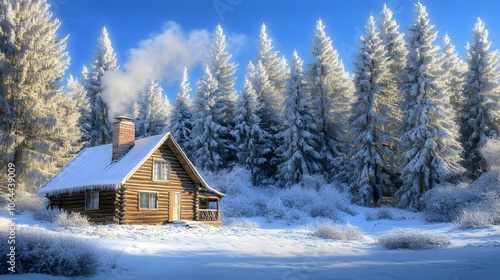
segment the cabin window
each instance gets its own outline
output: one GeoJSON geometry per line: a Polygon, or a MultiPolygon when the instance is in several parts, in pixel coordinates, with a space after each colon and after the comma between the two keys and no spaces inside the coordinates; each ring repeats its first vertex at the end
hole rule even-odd
{"type": "Polygon", "coordinates": [[[97,191],[87,191],[86,194],[85,205],[85,209],[88,210],[95,210],[99,209],[99,192],[97,191]]]}
{"type": "Polygon", "coordinates": [[[153,162],[153,181],[169,181],[170,179],[170,162],[160,159],[154,159],[153,162]]]}
{"type": "Polygon", "coordinates": [[[152,209],[156,210],[158,207],[158,193],[154,192],[139,192],[139,209],[152,209]]]}

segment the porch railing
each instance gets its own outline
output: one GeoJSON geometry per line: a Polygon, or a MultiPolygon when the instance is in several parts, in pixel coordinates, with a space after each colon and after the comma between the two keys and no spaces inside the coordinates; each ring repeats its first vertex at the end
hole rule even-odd
{"type": "Polygon", "coordinates": [[[212,209],[198,209],[198,220],[201,221],[219,221],[219,219],[218,210],[212,209]]]}

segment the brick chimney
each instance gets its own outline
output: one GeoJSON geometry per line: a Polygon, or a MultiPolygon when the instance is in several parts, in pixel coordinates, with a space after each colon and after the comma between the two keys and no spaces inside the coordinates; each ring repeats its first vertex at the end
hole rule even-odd
{"type": "Polygon", "coordinates": [[[113,146],[112,161],[118,160],[122,157],[133,147],[135,138],[135,125],[132,121],[131,122],[132,118],[124,116],[120,116],[115,118],[115,119],[119,120],[113,124],[112,144],[113,146]]]}

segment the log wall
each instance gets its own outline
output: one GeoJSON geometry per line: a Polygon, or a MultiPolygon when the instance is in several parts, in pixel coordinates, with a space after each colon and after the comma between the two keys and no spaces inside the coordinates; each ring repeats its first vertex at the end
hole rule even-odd
{"type": "Polygon", "coordinates": [[[131,177],[125,184],[127,187],[124,194],[126,201],[126,219],[122,222],[125,224],[151,224],[162,223],[170,220],[169,213],[169,192],[177,192],[181,193],[181,211],[180,220],[195,220],[195,184],[172,151],[168,146],[166,141],[160,148],[155,151],[131,177]],[[154,158],[160,158],[170,162],[171,170],[169,182],[156,182],[152,180],[153,163],[154,158]],[[139,209],[138,204],[139,191],[154,191],[158,192],[158,210],[153,210],[139,209]]]}
{"type": "Polygon", "coordinates": [[[97,223],[106,223],[113,222],[113,218],[115,217],[115,208],[116,194],[115,190],[100,190],[99,193],[99,210],[85,210],[85,192],[76,193],[72,194],[65,194],[54,196],[49,197],[50,203],[52,209],[63,209],[69,212],[78,212],[89,217],[90,222],[97,223]]]}

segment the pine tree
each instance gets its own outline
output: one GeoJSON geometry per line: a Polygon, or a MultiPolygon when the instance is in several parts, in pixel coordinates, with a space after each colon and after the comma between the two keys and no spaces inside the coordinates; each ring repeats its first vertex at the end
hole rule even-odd
{"type": "Polygon", "coordinates": [[[87,76],[87,81],[85,84],[88,94],[91,111],[91,117],[90,121],[91,127],[91,139],[87,146],[97,146],[109,143],[112,141],[112,137],[111,132],[112,126],[108,118],[108,111],[106,103],[102,99],[101,94],[103,90],[102,79],[105,72],[113,70],[117,68],[117,64],[116,55],[112,47],[106,27],[103,27],[101,36],[99,37],[97,49],[91,63],[91,68],[87,76]]]}
{"type": "Polygon", "coordinates": [[[351,129],[353,136],[353,158],[356,177],[352,192],[356,194],[358,203],[368,206],[376,205],[383,194],[389,193],[388,187],[392,184],[389,172],[386,163],[394,157],[389,145],[394,137],[394,131],[386,129],[399,121],[394,118],[393,112],[396,104],[387,103],[394,91],[393,76],[389,67],[388,56],[377,31],[376,31],[374,18],[370,15],[366,28],[366,36],[360,37],[359,53],[356,57],[355,70],[355,80],[357,101],[352,104],[351,129]]]}
{"type": "Polygon", "coordinates": [[[282,140],[283,144],[278,148],[278,152],[282,155],[282,162],[279,166],[277,176],[280,180],[282,185],[287,187],[297,183],[301,180],[304,175],[309,175],[321,171],[322,167],[319,161],[320,155],[315,151],[317,147],[317,137],[313,133],[316,128],[311,113],[310,98],[306,89],[307,85],[305,76],[302,69],[303,62],[294,50],[291,62],[290,69],[290,75],[286,83],[284,107],[284,131],[278,135],[282,140]]]}
{"type": "MultiPolygon", "coordinates": [[[[70,60],[65,51],[67,37],[58,40],[57,32],[60,25],[59,20],[52,18],[49,3],[45,0],[26,0],[22,1],[0,0],[0,74],[1,78],[0,90],[1,94],[0,105],[0,156],[2,168],[7,168],[7,163],[13,163],[16,167],[18,188],[33,191],[40,187],[63,166],[68,162],[69,154],[79,149],[77,142],[81,135],[77,126],[78,112],[72,101],[61,93],[59,84],[70,60]]],[[[4,176],[8,173],[2,171],[0,176],[4,176]]]]}
{"type": "Polygon", "coordinates": [[[234,140],[230,134],[233,126],[233,119],[236,100],[236,91],[234,88],[236,78],[234,75],[236,71],[236,65],[230,61],[232,56],[226,51],[227,45],[226,40],[220,23],[213,34],[213,42],[209,56],[207,59],[206,64],[209,68],[214,78],[217,82],[217,89],[214,95],[215,103],[213,110],[215,110],[219,116],[215,120],[220,126],[224,127],[225,134],[220,136],[224,143],[219,146],[219,154],[221,155],[223,164],[227,164],[231,161],[235,160],[235,153],[234,140]]]}
{"type": "Polygon", "coordinates": [[[176,99],[175,99],[170,121],[171,126],[170,131],[172,135],[177,142],[185,152],[189,155],[191,155],[192,140],[191,136],[194,122],[193,115],[191,110],[192,104],[189,94],[191,90],[188,80],[187,68],[184,68],[183,78],[180,84],[176,99]]]}
{"type": "Polygon", "coordinates": [[[398,31],[399,27],[396,22],[396,21],[392,19],[394,13],[384,3],[382,12],[380,17],[378,20],[378,29],[380,33],[380,38],[389,58],[388,62],[390,69],[392,73],[396,78],[400,79],[400,74],[404,73],[405,69],[406,62],[406,58],[408,51],[406,47],[405,42],[403,38],[404,34],[398,31]]]}
{"type": "Polygon", "coordinates": [[[235,112],[235,125],[234,129],[231,133],[235,138],[236,142],[238,163],[251,171],[254,178],[254,183],[262,182],[263,179],[261,169],[266,168],[262,165],[268,161],[265,157],[269,150],[266,146],[269,136],[261,127],[261,121],[257,114],[261,110],[262,106],[250,81],[254,68],[250,61],[248,68],[243,90],[239,93],[237,105],[235,112]]]}
{"type": "Polygon", "coordinates": [[[166,133],[168,125],[168,119],[170,115],[170,106],[169,101],[166,97],[162,99],[163,90],[160,85],[153,80],[150,83],[141,94],[138,106],[139,113],[135,120],[136,128],[136,138],[143,138],[166,133]]]}
{"type": "Polygon", "coordinates": [[[261,126],[269,137],[269,143],[267,148],[271,151],[266,156],[269,165],[266,171],[266,176],[269,177],[274,174],[278,163],[277,159],[279,155],[275,154],[275,150],[280,144],[280,140],[276,136],[281,130],[283,106],[282,106],[284,99],[283,93],[285,88],[286,74],[286,59],[281,59],[277,56],[278,52],[273,50],[272,40],[269,37],[266,30],[267,28],[265,24],[262,24],[259,37],[259,42],[257,47],[258,53],[258,58],[254,61],[255,69],[255,77],[251,79],[252,85],[256,93],[259,100],[263,106],[258,115],[261,120],[261,126]]]}
{"type": "Polygon", "coordinates": [[[439,77],[440,67],[436,53],[439,47],[433,44],[438,32],[430,30],[434,27],[429,22],[428,15],[424,6],[419,2],[414,10],[415,14],[414,24],[410,26],[409,31],[410,36],[407,42],[409,53],[407,60],[406,73],[402,93],[404,98],[400,148],[402,152],[402,160],[401,171],[402,185],[395,195],[400,198],[399,206],[411,209],[418,209],[420,196],[427,190],[461,173],[462,169],[459,164],[461,147],[455,139],[457,135],[457,130],[453,121],[453,116],[450,112],[451,106],[443,100],[442,86],[439,77]]]}
{"type": "Polygon", "coordinates": [[[222,158],[219,152],[225,140],[220,137],[226,133],[224,127],[218,124],[217,120],[220,118],[219,112],[215,108],[217,97],[217,81],[213,76],[211,70],[206,65],[203,78],[198,81],[195,96],[193,109],[195,119],[192,136],[193,140],[193,148],[195,152],[195,163],[199,169],[215,170],[222,165],[222,158]]]}
{"type": "Polygon", "coordinates": [[[463,98],[462,98],[464,83],[464,73],[466,70],[466,66],[464,62],[459,58],[454,46],[451,42],[447,34],[443,37],[443,47],[440,56],[441,72],[442,70],[441,76],[448,96],[446,97],[447,101],[451,103],[455,111],[460,111],[463,103],[463,98]]]}
{"type": "Polygon", "coordinates": [[[381,15],[378,20],[378,30],[380,34],[381,43],[387,53],[388,58],[387,63],[394,80],[388,87],[384,96],[379,99],[380,103],[390,104],[396,106],[391,108],[392,121],[388,123],[385,129],[393,133],[390,141],[386,144],[389,149],[394,151],[393,157],[384,159],[385,166],[394,177],[396,172],[396,161],[400,156],[397,152],[397,144],[400,140],[396,132],[400,128],[402,115],[401,110],[402,97],[401,95],[402,83],[405,73],[406,58],[408,53],[404,39],[404,33],[398,32],[399,26],[393,18],[393,13],[384,3],[381,15]]]}
{"type": "Polygon", "coordinates": [[[80,141],[83,144],[87,143],[90,139],[90,125],[88,121],[90,114],[90,107],[85,88],[81,85],[79,81],[70,74],[69,78],[68,78],[65,90],[66,94],[72,99],[80,115],[78,121],[78,126],[82,134],[80,141]]]}
{"type": "Polygon", "coordinates": [[[500,136],[500,118],[499,91],[500,93],[499,80],[498,57],[496,51],[489,51],[491,43],[488,39],[488,33],[481,19],[478,19],[473,30],[473,44],[467,48],[467,60],[468,70],[465,74],[464,101],[463,108],[461,112],[461,133],[464,149],[465,166],[470,177],[477,177],[488,169],[480,152],[481,147],[485,144],[488,139],[496,138],[500,136]]]}
{"type": "Polygon", "coordinates": [[[346,137],[346,125],[347,123],[346,114],[349,108],[353,85],[349,75],[345,72],[343,63],[339,58],[338,52],[333,48],[331,39],[326,35],[322,21],[318,20],[316,25],[315,36],[311,44],[312,46],[311,55],[315,62],[308,65],[308,77],[310,84],[309,88],[311,94],[314,118],[317,129],[316,133],[319,137],[319,147],[324,167],[327,172],[337,173],[336,167],[340,167],[340,163],[344,153],[344,149],[347,141],[346,137]]]}
{"type": "Polygon", "coordinates": [[[269,80],[273,89],[272,95],[265,96],[266,103],[265,105],[276,110],[281,111],[280,109],[283,99],[284,99],[283,92],[285,88],[286,76],[286,61],[283,56],[282,60],[277,56],[278,52],[273,50],[272,40],[267,33],[267,28],[265,24],[262,24],[259,36],[259,42],[257,48],[258,52],[258,56],[254,63],[256,64],[260,61],[265,69],[269,80]]]}

